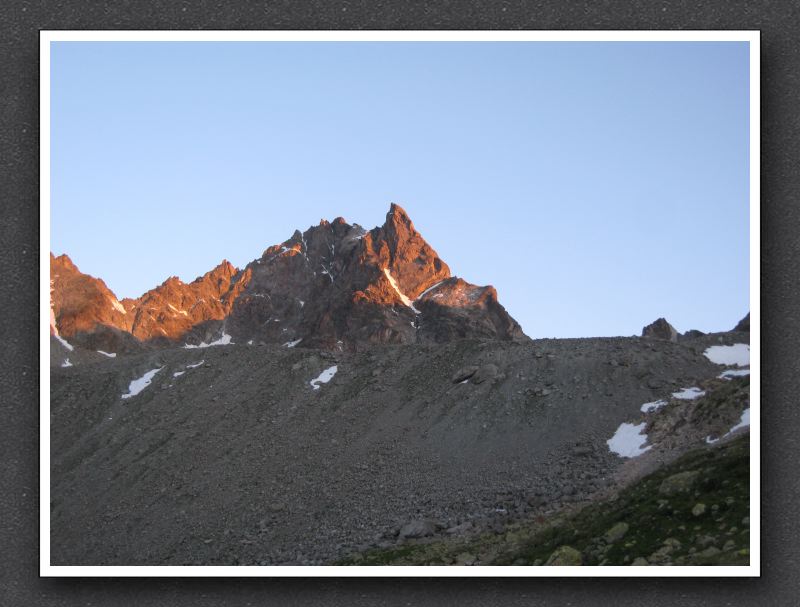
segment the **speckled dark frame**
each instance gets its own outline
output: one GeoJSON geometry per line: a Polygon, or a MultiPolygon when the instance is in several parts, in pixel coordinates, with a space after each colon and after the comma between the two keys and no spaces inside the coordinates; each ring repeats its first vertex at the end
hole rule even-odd
{"type": "Polygon", "coordinates": [[[800,98],[800,15],[790,2],[772,2],[767,12],[752,2],[578,1],[569,0],[476,2],[294,1],[213,1],[89,2],[11,0],[0,6],[0,179],[2,214],[0,248],[3,282],[2,347],[0,351],[0,469],[3,473],[0,494],[0,604],[9,606],[114,605],[216,606],[221,605],[602,605],[659,607],[677,605],[791,605],[800,595],[797,523],[800,519],[796,460],[798,441],[798,359],[798,268],[800,120],[796,99],[800,98]],[[38,31],[42,29],[759,29],[762,33],[762,409],[762,577],[758,579],[650,579],[646,578],[420,579],[40,579],[38,575],[38,420],[38,170],[38,31]]]}

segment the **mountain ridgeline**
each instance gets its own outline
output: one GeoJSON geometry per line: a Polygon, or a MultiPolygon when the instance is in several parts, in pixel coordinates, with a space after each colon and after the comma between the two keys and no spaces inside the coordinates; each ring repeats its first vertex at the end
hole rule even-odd
{"type": "Polygon", "coordinates": [[[527,340],[520,327],[499,302],[493,286],[478,287],[452,275],[448,266],[416,230],[402,207],[392,204],[383,226],[367,231],[357,224],[351,225],[340,217],[331,222],[325,221],[270,248],[241,270],[226,261],[187,285],[175,276],[136,299],[118,299],[102,280],[81,273],[66,255],[51,256],[51,300],[53,311],[51,332],[87,348],[124,353],[146,348],[217,343],[275,343],[284,345],[357,350],[371,344],[441,343],[463,338],[506,340],[527,340]]]}

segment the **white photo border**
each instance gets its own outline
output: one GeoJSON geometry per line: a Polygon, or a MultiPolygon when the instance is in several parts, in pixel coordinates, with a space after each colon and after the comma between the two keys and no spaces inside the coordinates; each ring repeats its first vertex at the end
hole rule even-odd
{"type": "Polygon", "coordinates": [[[760,32],[756,30],[674,31],[584,31],[576,30],[554,31],[344,31],[245,31],[41,30],[40,36],[40,403],[40,576],[45,577],[755,577],[760,576],[760,380],[761,374],[760,313],[760,32]],[[169,42],[745,42],[749,43],[750,244],[751,390],[750,515],[750,564],[745,566],[609,566],[605,567],[455,566],[76,566],[50,565],[50,371],[49,348],[50,280],[49,276],[50,230],[50,53],[52,42],[169,42]]]}

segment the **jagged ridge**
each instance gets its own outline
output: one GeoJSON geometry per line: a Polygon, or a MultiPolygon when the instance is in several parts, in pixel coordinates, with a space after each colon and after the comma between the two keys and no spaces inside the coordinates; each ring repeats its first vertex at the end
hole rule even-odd
{"type": "Polygon", "coordinates": [[[357,224],[349,225],[341,216],[330,222],[324,220],[304,232],[296,231],[289,240],[269,248],[241,271],[226,261],[188,285],[173,277],[136,299],[118,300],[101,280],[80,273],[66,255],[51,258],[51,276],[54,285],[53,302],[58,330],[65,336],[96,345],[99,333],[105,335],[104,346],[119,330],[153,346],[211,341],[225,332],[236,341],[353,349],[369,344],[441,342],[469,337],[507,340],[525,338],[519,326],[498,302],[496,290],[492,286],[478,287],[451,275],[449,267],[416,230],[406,211],[393,203],[382,226],[367,231],[357,224]]]}

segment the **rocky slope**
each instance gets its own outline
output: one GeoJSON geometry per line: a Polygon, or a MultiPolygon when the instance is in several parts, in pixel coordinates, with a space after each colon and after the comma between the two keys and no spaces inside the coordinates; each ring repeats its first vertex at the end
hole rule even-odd
{"type": "Polygon", "coordinates": [[[628,338],[522,341],[458,340],[443,344],[374,345],[365,352],[237,344],[200,349],[164,348],[112,359],[101,356],[70,367],[51,369],[51,548],[54,564],[315,564],[335,562],[370,548],[389,549],[412,540],[487,532],[498,534],[529,516],[546,517],[659,469],[690,448],[707,448],[709,440],[724,443],[750,397],[738,379],[719,378],[724,368],[703,355],[708,347],[746,341],[746,333],[723,333],[681,342],[628,338]],[[651,440],[640,456],[628,458],[611,451],[609,441],[627,424],[647,433],[651,440]],[[669,396],[692,386],[709,393],[705,398],[689,400],[669,396]],[[722,407],[709,398],[720,389],[733,390],[722,407]]]}
{"type": "Polygon", "coordinates": [[[187,285],[174,276],[139,298],[119,301],[101,280],[81,273],[66,255],[51,258],[55,323],[61,335],[91,349],[100,343],[114,353],[131,351],[137,341],[148,347],[210,343],[218,340],[322,347],[330,349],[354,349],[374,344],[438,343],[466,337],[508,340],[525,338],[520,327],[499,303],[493,286],[479,287],[451,275],[449,267],[415,229],[405,210],[392,204],[383,226],[367,231],[340,218],[295,233],[289,240],[269,248],[241,271],[226,261],[187,285]],[[131,341],[118,332],[128,333],[136,339],[131,341]]]}
{"type": "Polygon", "coordinates": [[[697,448],[608,498],[588,502],[581,507],[568,506],[549,517],[532,516],[513,522],[497,532],[475,528],[472,534],[446,534],[402,542],[390,547],[354,553],[336,563],[346,565],[571,565],[657,566],[662,565],[747,565],[750,561],[749,461],[750,457],[750,436],[744,433],[718,446],[697,448]]]}

